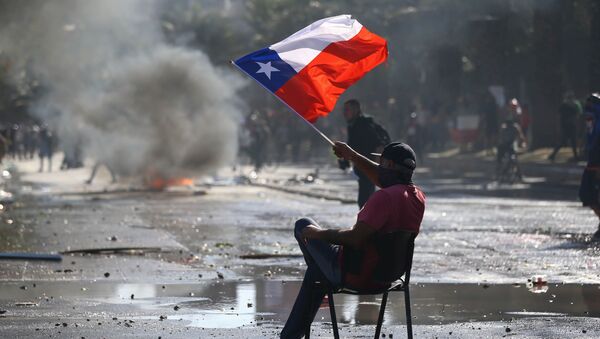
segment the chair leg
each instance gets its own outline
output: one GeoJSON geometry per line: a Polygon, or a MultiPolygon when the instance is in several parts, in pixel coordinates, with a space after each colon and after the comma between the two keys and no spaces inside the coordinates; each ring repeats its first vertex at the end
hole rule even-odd
{"type": "Polygon", "coordinates": [[[383,321],[386,304],[387,302],[388,293],[387,291],[383,293],[382,302],[380,308],[380,309],[376,330],[374,339],[378,339],[380,337],[381,329],[383,321]]]}
{"type": "Polygon", "coordinates": [[[337,319],[335,311],[334,303],[333,294],[331,290],[329,290],[328,293],[328,298],[330,313],[333,330],[335,339],[339,339],[339,333],[337,323],[337,319]]]}
{"type": "Polygon", "coordinates": [[[407,334],[408,339],[413,339],[412,324],[411,308],[410,297],[409,288],[407,284],[404,291],[405,299],[406,318],[407,334]]]}

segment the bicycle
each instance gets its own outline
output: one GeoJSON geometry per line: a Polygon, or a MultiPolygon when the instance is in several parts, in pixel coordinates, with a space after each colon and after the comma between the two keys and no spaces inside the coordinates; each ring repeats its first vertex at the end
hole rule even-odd
{"type": "Polygon", "coordinates": [[[497,165],[496,172],[496,177],[498,182],[501,183],[511,184],[523,182],[523,177],[520,168],[518,160],[517,153],[512,145],[504,149],[498,148],[498,152],[502,152],[501,158],[497,165]]]}

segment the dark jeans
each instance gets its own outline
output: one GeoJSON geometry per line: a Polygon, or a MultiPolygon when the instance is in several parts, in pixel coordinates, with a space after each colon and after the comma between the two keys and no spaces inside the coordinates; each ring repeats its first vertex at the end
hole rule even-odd
{"type": "Polygon", "coordinates": [[[306,326],[312,322],[320,306],[325,295],[325,292],[313,288],[314,282],[325,279],[334,285],[341,285],[341,273],[338,258],[339,246],[330,244],[319,240],[310,239],[306,244],[301,237],[301,233],[304,228],[309,225],[319,226],[315,221],[309,218],[301,218],[295,224],[294,234],[302,252],[307,265],[307,269],[299,292],[290,314],[280,336],[281,338],[290,339],[300,338],[304,336],[306,326]]]}
{"type": "Polygon", "coordinates": [[[560,149],[565,146],[571,146],[572,151],[575,158],[577,158],[577,145],[576,128],[571,128],[573,129],[565,130],[561,131],[560,141],[555,147],[553,151],[549,157],[549,159],[553,160],[560,149]]]}
{"type": "Polygon", "coordinates": [[[369,198],[375,191],[375,185],[371,182],[367,176],[358,170],[355,170],[355,173],[358,177],[359,190],[358,195],[358,204],[359,208],[363,207],[369,198]]]}

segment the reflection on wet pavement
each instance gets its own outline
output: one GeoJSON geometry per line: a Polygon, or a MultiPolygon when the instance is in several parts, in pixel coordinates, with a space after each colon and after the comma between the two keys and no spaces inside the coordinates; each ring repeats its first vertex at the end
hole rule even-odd
{"type": "MultiPolygon", "coordinates": [[[[256,325],[268,322],[284,322],[292,305],[300,285],[299,281],[256,280],[233,282],[229,281],[197,284],[170,284],[162,285],[146,284],[93,282],[85,283],[74,282],[4,283],[0,289],[0,309],[7,310],[3,317],[23,318],[38,317],[45,312],[69,314],[71,304],[87,305],[89,312],[123,316],[124,312],[130,319],[151,320],[164,315],[165,319],[185,322],[187,326],[207,328],[227,328],[256,325]],[[37,305],[32,307],[18,306],[16,301],[37,305]]],[[[494,321],[536,316],[555,317],[571,316],[600,318],[600,285],[566,284],[550,284],[546,293],[534,293],[522,284],[483,285],[473,284],[414,284],[411,289],[412,307],[415,325],[446,324],[456,322],[494,321]]],[[[381,296],[335,295],[339,323],[352,324],[375,324],[381,296]]],[[[386,324],[401,324],[405,322],[403,294],[391,294],[385,317],[386,324]]],[[[317,316],[316,321],[329,321],[329,313],[324,307],[317,316]]]]}

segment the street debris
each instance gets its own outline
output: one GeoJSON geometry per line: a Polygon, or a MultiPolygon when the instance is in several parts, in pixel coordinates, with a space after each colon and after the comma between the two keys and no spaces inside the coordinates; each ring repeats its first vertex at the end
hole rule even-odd
{"type": "Polygon", "coordinates": [[[2,175],[2,179],[6,181],[6,180],[10,180],[12,177],[12,175],[10,171],[8,170],[2,170],[1,177],[2,175]]]}
{"type": "Polygon", "coordinates": [[[24,301],[22,302],[15,302],[14,306],[15,305],[17,307],[35,307],[39,306],[39,304],[34,302],[24,301]]]}
{"type": "Polygon", "coordinates": [[[83,249],[69,250],[61,252],[63,254],[121,254],[142,255],[146,253],[152,253],[161,252],[162,249],[159,247],[105,247],[103,248],[89,248],[83,249]]]}
{"type": "Polygon", "coordinates": [[[239,258],[242,259],[263,259],[282,258],[301,258],[303,254],[276,254],[258,253],[254,253],[252,254],[248,254],[240,255],[239,258]]]}
{"type": "Polygon", "coordinates": [[[537,275],[527,280],[526,286],[528,290],[534,293],[546,293],[548,290],[548,285],[546,279],[542,276],[537,275]]]}
{"type": "Polygon", "coordinates": [[[62,261],[62,256],[57,254],[30,253],[16,253],[18,252],[11,253],[8,252],[4,253],[0,253],[0,260],[4,259],[5,260],[31,260],[52,261],[62,261]]]}
{"type": "Polygon", "coordinates": [[[309,173],[305,175],[301,175],[297,174],[287,180],[287,184],[319,184],[323,183],[323,181],[317,178],[319,177],[319,170],[318,168],[313,172],[309,173]]]}
{"type": "Polygon", "coordinates": [[[230,248],[234,246],[233,244],[226,242],[218,242],[220,243],[216,243],[215,246],[216,247],[221,249],[226,248],[230,248]]]}
{"type": "Polygon", "coordinates": [[[10,204],[14,202],[14,197],[12,193],[4,190],[0,189],[0,203],[3,204],[10,204]]]}

